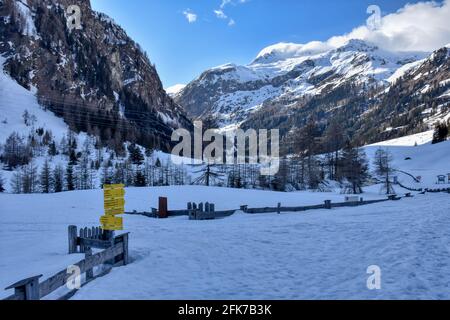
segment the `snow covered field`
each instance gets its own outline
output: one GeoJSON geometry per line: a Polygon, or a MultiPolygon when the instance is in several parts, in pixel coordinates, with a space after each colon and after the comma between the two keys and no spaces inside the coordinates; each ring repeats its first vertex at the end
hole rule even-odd
{"type": "MultiPolygon", "coordinates": [[[[131,232],[130,244],[131,264],[125,267],[115,268],[110,274],[83,287],[73,299],[351,299],[403,299],[450,299],[450,246],[450,203],[448,194],[428,194],[409,199],[354,208],[309,211],[303,213],[252,215],[240,213],[226,219],[211,221],[190,221],[185,217],[157,220],[139,216],[125,216],[125,231],[131,232]],[[382,290],[372,292],[366,288],[367,267],[378,264],[382,271],[382,290]]],[[[72,223],[81,226],[96,225],[102,210],[102,191],[96,190],[48,195],[22,195],[0,194],[0,288],[26,277],[43,273],[45,278],[74,262],[82,259],[82,255],[67,256],[67,226],[72,223]]],[[[326,199],[342,200],[344,196],[336,194],[303,192],[283,193],[198,187],[169,187],[159,188],[127,189],[126,210],[140,210],[155,206],[158,196],[168,195],[170,209],[184,208],[187,201],[216,201],[219,209],[230,209],[242,204],[259,206],[272,205],[279,201],[286,205],[318,203],[326,199]]],[[[365,197],[380,198],[374,186],[365,197]]],[[[12,292],[1,291],[0,299],[12,292]]]]}

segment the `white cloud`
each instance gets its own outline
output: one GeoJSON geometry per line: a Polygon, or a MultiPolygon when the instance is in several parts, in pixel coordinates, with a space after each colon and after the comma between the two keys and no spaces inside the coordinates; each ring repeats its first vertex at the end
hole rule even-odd
{"type": "Polygon", "coordinates": [[[221,5],[220,3],[220,8],[216,10],[214,10],[214,12],[217,18],[222,19],[229,19],[228,22],[228,26],[233,26],[236,24],[234,19],[230,17],[227,16],[224,11],[225,7],[230,4],[235,5],[239,4],[243,4],[249,1],[250,0],[222,0],[221,5]]]}
{"type": "Polygon", "coordinates": [[[214,12],[217,18],[223,19],[227,19],[228,18],[226,14],[224,13],[222,9],[217,9],[219,10],[214,10],[214,12]]]}
{"type": "Polygon", "coordinates": [[[222,0],[222,2],[220,6],[221,10],[222,9],[227,5],[233,1],[229,0],[222,0]]]}
{"type": "Polygon", "coordinates": [[[190,9],[185,9],[187,10],[183,11],[183,15],[185,16],[189,23],[193,23],[197,21],[198,16],[190,9]]]}
{"type": "Polygon", "coordinates": [[[387,50],[398,51],[432,51],[444,46],[450,42],[450,0],[446,0],[442,3],[430,2],[421,2],[414,4],[408,4],[404,7],[396,12],[382,17],[380,27],[376,30],[372,30],[365,25],[356,28],[349,33],[341,36],[337,36],[328,40],[327,44],[336,47],[345,43],[350,39],[359,39],[369,41],[387,50]]]}
{"type": "Polygon", "coordinates": [[[258,54],[257,58],[271,53],[276,51],[278,56],[286,55],[287,56],[297,56],[317,54],[334,49],[346,44],[351,39],[358,39],[370,42],[385,50],[394,51],[419,51],[430,52],[441,48],[445,46],[450,46],[450,24],[448,21],[450,17],[450,0],[446,0],[441,4],[434,2],[421,2],[414,4],[409,4],[396,12],[382,17],[378,29],[374,30],[365,25],[357,27],[347,34],[333,37],[326,41],[312,41],[306,44],[286,43],[279,43],[265,48],[258,54]]]}

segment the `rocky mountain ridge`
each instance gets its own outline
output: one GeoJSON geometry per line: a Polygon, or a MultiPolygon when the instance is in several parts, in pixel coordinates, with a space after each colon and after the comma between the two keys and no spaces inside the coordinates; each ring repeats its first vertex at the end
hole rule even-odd
{"type": "Polygon", "coordinates": [[[127,36],[126,32],[106,15],[93,11],[89,0],[0,0],[0,54],[7,59],[2,68],[14,79],[25,88],[35,91],[42,105],[61,116],[75,130],[98,134],[106,142],[120,143],[124,141],[133,141],[145,146],[165,150],[170,148],[170,137],[173,130],[180,127],[191,128],[192,124],[183,109],[168,96],[164,90],[156,69],[140,46],[127,36]],[[71,5],[77,5],[81,10],[81,30],[69,29],[66,24],[70,14],[66,9],[71,5]]]}

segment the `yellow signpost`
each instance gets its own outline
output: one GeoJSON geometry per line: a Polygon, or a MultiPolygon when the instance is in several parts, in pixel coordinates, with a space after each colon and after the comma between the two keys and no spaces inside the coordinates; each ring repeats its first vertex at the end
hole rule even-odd
{"type": "Polygon", "coordinates": [[[105,209],[105,215],[110,216],[119,215],[124,213],[124,207],[122,206],[123,207],[118,207],[105,209]]]}
{"type": "Polygon", "coordinates": [[[107,209],[113,208],[122,207],[125,205],[125,200],[122,198],[114,198],[110,199],[105,199],[104,204],[104,208],[107,209]]]}
{"type": "Polygon", "coordinates": [[[124,214],[125,210],[125,202],[124,198],[125,194],[124,185],[122,184],[116,184],[114,185],[104,185],[104,203],[105,215],[100,218],[103,230],[108,230],[112,231],[117,230],[123,230],[123,217],[116,217],[116,215],[124,214]]]}
{"type": "Polygon", "coordinates": [[[117,230],[123,230],[123,219],[122,217],[108,216],[105,215],[100,218],[100,221],[102,225],[102,229],[107,230],[112,230],[110,231],[117,230]]]}
{"type": "Polygon", "coordinates": [[[106,189],[105,188],[104,193],[105,200],[115,198],[123,198],[125,194],[125,190],[123,189],[106,189]]]}

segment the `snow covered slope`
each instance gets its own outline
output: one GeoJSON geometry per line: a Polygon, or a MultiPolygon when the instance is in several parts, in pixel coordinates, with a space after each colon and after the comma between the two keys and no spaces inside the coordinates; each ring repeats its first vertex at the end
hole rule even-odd
{"type": "Polygon", "coordinates": [[[35,117],[34,127],[38,128],[42,127],[51,130],[53,134],[59,141],[65,133],[67,133],[68,128],[62,119],[58,118],[51,111],[46,111],[38,104],[37,99],[34,93],[26,89],[21,86],[4,72],[3,68],[4,58],[0,56],[0,143],[4,143],[8,136],[14,131],[18,132],[22,134],[27,134],[31,128],[25,125],[23,117],[24,112],[28,111],[30,115],[35,117]]]}
{"type": "MultiPolygon", "coordinates": [[[[448,141],[433,145],[430,142],[420,145],[421,139],[424,139],[424,134],[420,134],[390,141],[379,143],[375,145],[368,146],[364,148],[369,159],[373,159],[376,151],[379,148],[387,149],[393,156],[393,168],[404,171],[416,177],[421,177],[421,183],[417,183],[410,177],[400,172],[395,173],[399,176],[399,181],[406,186],[416,189],[421,188],[429,188],[433,189],[450,187],[450,185],[436,185],[438,175],[445,175],[450,174],[450,141],[448,141]],[[413,146],[417,142],[419,146],[413,146]]],[[[398,192],[404,191],[399,188],[398,192]]]]}
{"type": "Polygon", "coordinates": [[[181,84],[177,84],[175,85],[165,89],[166,92],[169,96],[174,97],[178,95],[186,86],[187,85],[181,84]]]}

